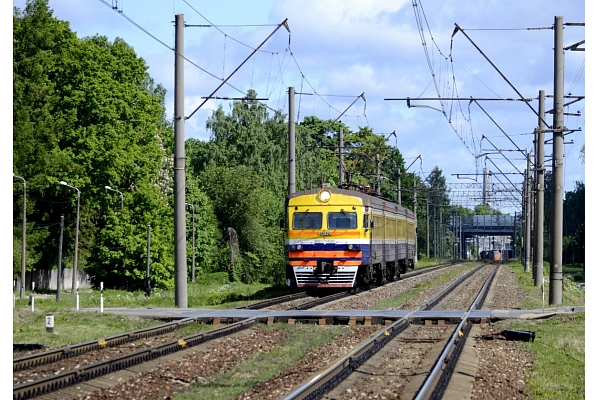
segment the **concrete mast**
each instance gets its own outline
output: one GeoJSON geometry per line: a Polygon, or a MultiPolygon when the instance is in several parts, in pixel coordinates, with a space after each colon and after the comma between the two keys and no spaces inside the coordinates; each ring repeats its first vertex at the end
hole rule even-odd
{"type": "Polygon", "coordinates": [[[185,198],[185,148],[184,125],[185,121],[184,106],[184,19],[183,14],[177,14],[175,18],[175,95],[174,114],[175,118],[174,129],[174,185],[175,189],[174,194],[175,244],[175,306],[181,308],[187,308],[187,268],[186,245],[186,221],[185,198]]]}
{"type": "Polygon", "coordinates": [[[340,187],[341,188],[344,182],[344,159],[343,155],[344,141],[344,135],[343,128],[340,127],[339,129],[338,146],[339,144],[338,153],[338,187],[340,187]]]}
{"type": "Polygon", "coordinates": [[[296,148],[295,139],[295,122],[294,118],[295,98],[295,91],[294,87],[289,87],[289,158],[288,181],[288,194],[291,195],[296,192],[296,169],[295,146],[296,148]]]}
{"type": "Polygon", "coordinates": [[[531,238],[531,216],[530,209],[531,211],[530,202],[531,197],[530,194],[530,152],[527,155],[527,164],[525,173],[524,188],[524,200],[525,202],[524,207],[525,218],[524,225],[524,232],[523,236],[524,242],[524,268],[525,272],[530,272],[530,252],[531,246],[530,242],[531,238]]]}
{"type": "Polygon", "coordinates": [[[536,186],[535,190],[536,200],[535,204],[534,229],[534,256],[533,277],[535,286],[540,287],[543,281],[543,267],[544,213],[544,193],[545,189],[544,174],[545,169],[544,166],[544,127],[545,123],[544,119],[545,109],[545,90],[539,90],[539,119],[538,128],[536,132],[536,166],[535,170],[536,176],[535,182],[536,186]]]}
{"type": "Polygon", "coordinates": [[[552,179],[553,183],[552,200],[552,222],[551,247],[552,253],[550,271],[549,304],[554,305],[562,305],[562,285],[563,281],[562,266],[563,219],[564,171],[564,162],[563,158],[564,148],[564,60],[563,37],[563,16],[555,16],[554,29],[554,97],[553,120],[553,168],[552,179]]]}

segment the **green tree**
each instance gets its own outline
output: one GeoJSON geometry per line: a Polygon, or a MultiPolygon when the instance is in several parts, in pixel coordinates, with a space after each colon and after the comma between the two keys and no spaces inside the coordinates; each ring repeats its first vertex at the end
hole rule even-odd
{"type": "Polygon", "coordinates": [[[198,277],[204,272],[214,272],[218,271],[219,253],[218,244],[221,240],[222,236],[214,210],[214,206],[212,200],[205,192],[200,189],[201,185],[198,176],[194,174],[194,167],[191,165],[194,158],[189,156],[204,142],[191,139],[185,142],[186,148],[186,191],[186,202],[194,207],[188,206],[187,220],[188,234],[188,244],[187,253],[190,272],[193,261],[193,255],[195,250],[196,277],[198,277]],[[192,247],[195,240],[195,249],[192,247]],[[194,233],[191,228],[195,229],[194,233]]]}
{"type": "Polygon", "coordinates": [[[226,115],[221,105],[207,121],[206,125],[211,134],[211,138],[206,151],[195,154],[203,156],[203,159],[193,161],[195,166],[213,167],[222,165],[235,166],[248,166],[259,175],[263,184],[280,194],[284,194],[287,190],[287,177],[288,127],[283,114],[277,111],[273,117],[269,116],[267,109],[256,100],[256,92],[250,89],[247,94],[247,100],[234,102],[230,114],[226,115]]]}
{"type": "Polygon", "coordinates": [[[329,183],[334,186],[338,183],[338,158],[337,153],[339,128],[347,130],[347,128],[342,122],[333,122],[333,120],[322,120],[317,117],[309,116],[296,126],[296,168],[297,190],[302,190],[316,187],[320,187],[322,183],[329,183]]]}
{"type": "Polygon", "coordinates": [[[563,233],[564,241],[564,249],[563,254],[566,263],[576,261],[577,263],[584,262],[585,258],[585,184],[577,180],[575,190],[566,192],[563,206],[564,222],[564,229],[563,233]]]}
{"type": "Polygon", "coordinates": [[[482,204],[484,205],[478,205],[474,207],[475,215],[503,215],[501,211],[497,210],[486,204],[482,204]]]}
{"type": "MultiPolygon", "coordinates": [[[[67,23],[54,18],[46,0],[29,0],[24,11],[14,9],[13,24],[13,169],[28,181],[28,219],[33,227],[56,226],[60,216],[65,215],[65,268],[72,263],[71,250],[74,244],[76,192],[57,183],[63,180],[81,191],[79,266],[92,276],[93,281],[133,288],[141,288],[145,279],[146,234],[148,225],[152,226],[152,271],[154,286],[172,286],[172,208],[168,206],[172,193],[169,172],[173,143],[172,131],[165,119],[164,102],[165,90],[148,76],[146,63],[119,37],[112,42],[102,36],[78,39],[67,23]],[[124,211],[113,193],[103,189],[106,184],[124,193],[124,211]]],[[[35,242],[27,245],[36,261],[29,268],[56,268],[56,257],[58,237],[57,228],[45,235],[33,235],[35,242]]]]}
{"type": "MultiPolygon", "coordinates": [[[[245,271],[230,271],[233,280],[245,280],[246,271],[251,281],[262,281],[275,282],[283,280],[283,239],[279,225],[279,220],[283,215],[283,199],[268,188],[256,184],[262,178],[248,166],[226,167],[221,166],[207,169],[201,173],[198,180],[200,187],[213,201],[215,214],[219,224],[219,230],[224,235],[228,235],[228,228],[233,228],[237,233],[240,249],[245,261],[245,271]]],[[[221,260],[222,270],[230,270],[229,259],[221,260]]]]}

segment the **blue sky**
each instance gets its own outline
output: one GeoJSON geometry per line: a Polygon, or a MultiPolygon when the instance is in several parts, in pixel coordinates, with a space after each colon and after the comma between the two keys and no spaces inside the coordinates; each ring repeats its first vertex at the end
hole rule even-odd
{"type": "MultiPolygon", "coordinates": [[[[269,107],[289,113],[287,91],[290,86],[307,95],[296,95],[295,118],[301,121],[305,116],[314,115],[322,119],[337,118],[364,92],[365,102],[361,97],[339,118],[353,130],[369,125],[374,132],[386,136],[395,131],[389,143],[399,148],[411,170],[426,176],[436,166],[442,169],[448,183],[482,182],[481,174],[486,166],[494,175],[492,182],[500,185],[521,184],[526,159],[518,150],[533,151],[533,130],[537,124],[537,116],[525,103],[520,101],[482,101],[478,103],[428,101],[412,102],[425,107],[407,107],[406,102],[383,99],[429,97],[520,98],[513,85],[523,97],[535,99],[530,103],[536,111],[539,89],[553,95],[553,30],[525,28],[552,28],[555,15],[563,16],[565,22],[584,22],[584,1],[419,1],[416,8],[407,0],[388,2],[352,0],[269,1],[129,0],[50,0],[56,18],[69,21],[71,28],[81,37],[99,34],[109,38],[122,37],[148,63],[150,76],[167,88],[167,114],[173,115],[174,47],[174,15],[183,13],[186,24],[212,26],[185,28],[185,56],[195,64],[187,63],[185,70],[185,113],[188,117],[221,83],[220,79],[229,76],[285,18],[292,33],[281,27],[263,46],[214,96],[237,97],[253,88],[269,107]],[[484,55],[460,32],[451,37],[457,23],[484,55]]],[[[572,104],[565,112],[581,113],[581,117],[565,116],[565,126],[576,131],[565,137],[566,146],[565,190],[573,190],[575,181],[585,181],[584,166],[579,158],[579,151],[585,140],[585,104],[585,100],[572,104]]],[[[585,96],[585,52],[565,52],[565,92],[585,96]]],[[[210,100],[186,122],[185,137],[207,140],[206,120],[219,103],[229,111],[230,101],[210,100]]],[[[585,39],[584,27],[565,27],[564,47],[585,39]]],[[[15,0],[12,5],[23,9],[25,0],[15,0]]],[[[503,207],[502,211],[513,214],[516,207],[503,207]]],[[[546,109],[552,108],[552,99],[546,99],[546,109]]],[[[546,145],[546,155],[551,154],[551,145],[546,145]]]]}

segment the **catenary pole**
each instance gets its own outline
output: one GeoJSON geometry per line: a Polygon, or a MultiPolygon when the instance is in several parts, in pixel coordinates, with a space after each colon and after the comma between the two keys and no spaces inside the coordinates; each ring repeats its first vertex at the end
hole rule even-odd
{"type": "Polygon", "coordinates": [[[415,267],[418,261],[418,228],[417,224],[418,220],[417,215],[417,193],[416,176],[413,176],[413,211],[415,219],[415,243],[414,264],[413,264],[415,267]]]}
{"type": "Polygon", "coordinates": [[[524,242],[525,257],[524,268],[524,272],[530,272],[530,252],[531,246],[530,242],[531,238],[531,216],[530,209],[531,211],[530,202],[531,197],[530,194],[530,167],[531,157],[529,152],[527,155],[527,164],[525,172],[524,191],[524,196],[525,206],[524,210],[525,214],[524,235],[523,234],[524,242]]]}
{"type": "Polygon", "coordinates": [[[536,167],[535,171],[536,175],[536,189],[535,193],[536,197],[534,224],[535,224],[534,231],[534,256],[533,277],[535,286],[540,287],[543,280],[543,272],[544,214],[544,193],[545,189],[544,174],[545,170],[544,163],[544,137],[544,123],[542,120],[545,114],[545,90],[539,90],[539,111],[540,119],[536,133],[536,167]]]}
{"type": "Polygon", "coordinates": [[[555,16],[554,27],[554,97],[553,120],[553,166],[552,181],[553,185],[552,200],[552,227],[551,244],[552,253],[550,271],[549,304],[554,305],[562,305],[562,285],[563,281],[562,266],[563,212],[564,179],[563,175],[564,129],[564,98],[564,60],[563,37],[563,16],[555,16]]]}
{"type": "Polygon", "coordinates": [[[77,188],[68,184],[64,181],[60,181],[59,184],[70,188],[76,190],[77,194],[76,219],[75,241],[74,254],[73,266],[72,283],[72,287],[71,291],[73,295],[77,294],[78,286],[78,255],[79,233],[80,205],[80,190],[77,188]]]}
{"type": "Polygon", "coordinates": [[[184,14],[176,14],[175,19],[175,98],[174,110],[175,120],[174,129],[175,133],[174,170],[174,182],[175,190],[174,194],[175,244],[175,306],[179,308],[187,308],[188,304],[187,299],[186,230],[185,181],[185,141],[184,130],[185,124],[184,103],[184,14]]]}
{"type": "Polygon", "coordinates": [[[60,233],[59,240],[58,259],[57,282],[57,289],[56,300],[60,302],[60,297],[62,277],[62,251],[63,239],[64,221],[64,217],[62,214],[60,217],[60,233]]]}
{"type": "Polygon", "coordinates": [[[427,198],[426,209],[426,243],[427,241],[426,249],[427,257],[429,260],[430,256],[430,232],[429,211],[429,206],[430,202],[429,201],[429,197],[427,198]]]}
{"type": "Polygon", "coordinates": [[[291,195],[296,192],[296,165],[295,142],[295,122],[294,118],[295,98],[295,92],[294,87],[289,87],[289,153],[288,184],[288,194],[291,195]]]}
{"type": "Polygon", "coordinates": [[[186,203],[186,205],[190,206],[192,209],[192,267],[191,280],[194,284],[195,280],[195,256],[196,252],[195,241],[195,209],[194,205],[190,203],[186,203]]]}
{"type": "Polygon", "coordinates": [[[343,156],[344,140],[344,133],[343,128],[340,127],[339,129],[338,146],[339,144],[338,155],[339,159],[338,160],[338,187],[340,187],[341,188],[344,182],[344,160],[343,156]]]}
{"type": "Polygon", "coordinates": [[[147,249],[146,272],[146,286],[145,290],[146,294],[146,297],[149,297],[151,292],[151,280],[150,275],[151,241],[151,225],[147,225],[147,249]]]}
{"type": "Polygon", "coordinates": [[[14,177],[23,180],[23,206],[22,229],[22,248],[21,271],[20,299],[25,297],[26,273],[26,181],[23,177],[13,174],[14,177]]]}

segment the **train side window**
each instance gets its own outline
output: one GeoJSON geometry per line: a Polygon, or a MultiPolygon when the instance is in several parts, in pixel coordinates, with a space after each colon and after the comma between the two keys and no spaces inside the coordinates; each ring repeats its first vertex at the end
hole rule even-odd
{"type": "Polygon", "coordinates": [[[328,225],[328,229],[355,229],[358,227],[357,222],[357,216],[356,212],[347,212],[341,209],[341,212],[329,212],[327,215],[328,225]]]}
{"type": "Polygon", "coordinates": [[[296,212],[293,214],[292,229],[296,230],[315,229],[321,229],[322,225],[322,213],[318,212],[307,212],[296,212]]]}

